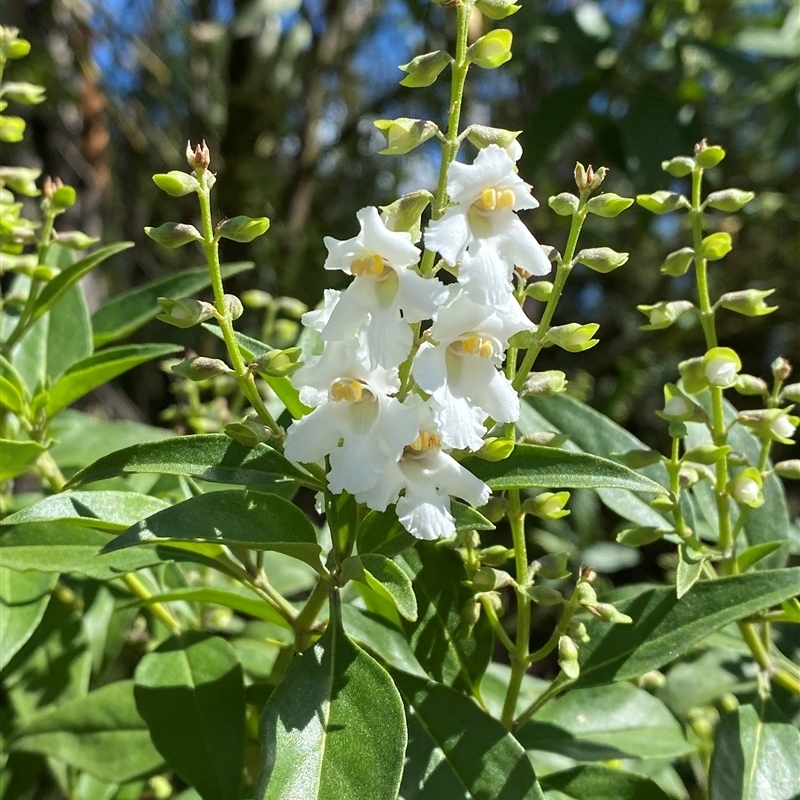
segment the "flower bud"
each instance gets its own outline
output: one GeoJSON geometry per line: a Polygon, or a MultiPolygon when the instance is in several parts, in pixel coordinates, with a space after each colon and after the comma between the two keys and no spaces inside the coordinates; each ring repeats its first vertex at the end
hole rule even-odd
{"type": "Polygon", "coordinates": [[[61,245],[74,250],[84,250],[100,241],[100,237],[92,237],[80,231],[55,232],[55,240],[61,245]]]}
{"type": "Polygon", "coordinates": [[[509,337],[508,342],[511,347],[526,349],[532,347],[535,341],[535,329],[526,329],[518,332],[509,337]]]}
{"type": "Polygon", "coordinates": [[[592,323],[581,325],[577,323],[570,323],[565,325],[552,327],[547,333],[544,341],[546,346],[555,345],[569,352],[582,352],[595,346],[600,340],[592,338],[599,328],[598,324],[592,323]]]}
{"type": "Polygon", "coordinates": [[[619,453],[610,453],[615,460],[632,469],[640,469],[658,463],[662,460],[662,456],[660,452],[650,449],[634,449],[621,454],[619,453]]]}
{"type": "Polygon", "coordinates": [[[548,281],[538,281],[531,284],[526,288],[525,294],[535,300],[542,302],[548,302],[551,296],[554,288],[553,282],[548,281]]]}
{"type": "Polygon", "coordinates": [[[221,360],[217,359],[200,356],[195,356],[186,359],[178,364],[172,367],[172,372],[194,381],[200,381],[210,379],[225,374],[232,374],[233,370],[221,360]]]}
{"type": "Polygon", "coordinates": [[[561,553],[549,554],[539,558],[532,562],[529,567],[529,574],[531,579],[538,576],[548,580],[560,580],[569,576],[571,572],[567,569],[568,555],[565,551],[561,553]]]}
{"type": "Polygon", "coordinates": [[[412,88],[425,87],[432,85],[441,73],[453,60],[451,56],[444,51],[440,50],[421,55],[416,57],[406,64],[400,65],[399,69],[408,74],[400,81],[401,85],[412,88]]]}
{"type": "Polygon", "coordinates": [[[390,230],[400,232],[410,232],[419,230],[421,216],[434,197],[428,190],[419,190],[404,195],[389,205],[380,207],[383,214],[386,225],[390,230]]]}
{"type": "Polygon", "coordinates": [[[496,144],[504,149],[514,161],[518,160],[521,149],[517,139],[521,131],[513,131],[481,125],[470,125],[463,134],[477,149],[482,149],[492,144],[496,144]]]}
{"type": "MultiPolygon", "coordinates": [[[[576,185],[580,192],[584,191],[588,188],[589,182],[587,170],[580,162],[577,162],[574,170],[574,177],[576,185]]],[[[588,169],[591,171],[591,164],[588,169]]]]}
{"type": "Polygon", "coordinates": [[[793,416],[788,415],[777,416],[770,424],[770,431],[777,440],[787,444],[794,443],[792,438],[798,425],[800,422],[800,418],[793,416]]]}
{"type": "Polygon", "coordinates": [[[38,265],[32,269],[29,274],[32,279],[46,282],[52,280],[62,272],[58,267],[54,267],[46,265],[38,265]]]}
{"type": "Polygon", "coordinates": [[[492,591],[512,584],[513,580],[507,572],[486,566],[482,566],[473,574],[471,580],[465,581],[465,585],[478,592],[492,591]]]}
{"type": "Polygon", "coordinates": [[[673,301],[669,302],[660,302],[654,305],[638,305],[636,309],[649,317],[649,323],[640,327],[641,330],[657,330],[664,329],[669,327],[686,314],[695,309],[694,305],[688,301],[673,301]]]}
{"type": "Polygon", "coordinates": [[[800,403],[800,383],[794,383],[784,386],[780,394],[781,401],[795,403],[800,403]]]}
{"type": "Polygon", "coordinates": [[[11,59],[18,59],[27,56],[31,48],[30,42],[18,37],[19,29],[12,26],[0,26],[0,54],[6,58],[11,59]]]}
{"type": "Polygon", "coordinates": [[[576,261],[599,273],[608,273],[628,262],[629,253],[621,253],[607,247],[599,247],[581,250],[576,257],[576,261]]]}
{"type": "Polygon", "coordinates": [[[771,369],[775,379],[782,382],[786,381],[792,374],[792,367],[789,361],[783,357],[779,357],[772,362],[771,369]]]}
{"type": "Polygon", "coordinates": [[[575,593],[580,604],[584,606],[588,607],[598,604],[597,596],[595,591],[588,581],[579,581],[575,588],[575,593]]]}
{"type": "Polygon", "coordinates": [[[629,624],[633,622],[631,617],[617,610],[613,605],[606,603],[598,603],[587,608],[594,615],[605,622],[616,624],[629,624]]]}
{"type": "Polygon", "coordinates": [[[604,193],[590,199],[585,207],[588,212],[604,218],[614,218],[631,206],[634,202],[632,198],[624,198],[614,193],[604,193]]]}
{"type": "Polygon", "coordinates": [[[472,596],[462,608],[460,614],[460,623],[458,629],[458,639],[465,640],[471,636],[474,627],[480,619],[481,611],[481,602],[472,596]]]}
{"type": "Polygon", "coordinates": [[[577,680],[580,674],[580,669],[578,661],[578,648],[574,641],[568,636],[560,636],[558,644],[558,663],[564,675],[571,680],[577,680]]]}
{"type": "Polygon", "coordinates": [[[782,478],[796,480],[800,480],[800,459],[792,459],[779,462],[774,466],[774,472],[782,478]]]}
{"type": "Polygon", "coordinates": [[[523,435],[522,440],[525,443],[546,447],[561,448],[569,439],[568,435],[561,433],[556,433],[552,431],[537,431],[528,433],[523,435]]]}
{"type": "Polygon", "coordinates": [[[468,60],[480,67],[486,69],[495,69],[511,59],[512,33],[509,29],[495,29],[476,40],[468,49],[467,54],[468,60]]]}
{"type": "Polygon", "coordinates": [[[570,216],[577,211],[580,202],[578,197],[571,193],[564,192],[548,198],[548,205],[555,213],[561,216],[570,216]]]}
{"type": "Polygon", "coordinates": [[[52,207],[60,212],[65,210],[75,204],[77,198],[77,194],[75,190],[72,186],[61,184],[60,180],[57,182],[55,190],[49,198],[52,207]]]}
{"type": "Polygon", "coordinates": [[[764,501],[762,490],[763,481],[760,473],[755,467],[748,467],[740,472],[736,477],[729,481],[727,488],[728,493],[739,503],[754,508],[763,505],[764,501]]]}
{"type": "Polygon", "coordinates": [[[526,586],[523,590],[524,594],[532,600],[542,606],[552,606],[564,604],[565,600],[561,592],[553,588],[544,586],[526,586]]]}
{"type": "Polygon", "coordinates": [[[703,366],[705,377],[710,385],[725,388],[732,386],[735,382],[742,365],[738,356],[733,349],[721,347],[715,347],[708,351],[703,358],[703,366]]]}
{"type": "Polygon", "coordinates": [[[26,82],[8,82],[3,84],[3,98],[24,105],[37,105],[45,100],[45,87],[39,85],[26,82]]]}
{"type": "Polygon", "coordinates": [[[670,512],[674,510],[676,504],[672,497],[662,496],[658,496],[649,503],[650,507],[659,512],[670,512]]]}
{"type": "Polygon", "coordinates": [[[726,154],[724,148],[717,146],[708,146],[706,140],[704,139],[695,146],[695,161],[698,166],[704,169],[712,168],[720,163],[724,158],[726,154]]]}
{"type": "Polygon", "coordinates": [[[269,293],[258,289],[252,289],[244,292],[241,298],[245,306],[250,308],[261,309],[267,308],[274,300],[273,296],[269,293]]]}
{"type": "Polygon", "coordinates": [[[695,419],[702,410],[702,409],[690,400],[675,384],[667,383],[664,388],[664,406],[662,411],[657,413],[661,418],[670,421],[686,421],[695,419]]]}
{"type": "Polygon", "coordinates": [[[250,366],[251,371],[264,375],[274,377],[281,377],[290,375],[302,366],[300,359],[302,355],[302,348],[293,347],[282,350],[272,350],[258,357],[250,366]]]}
{"type": "MultiPolygon", "coordinates": [[[[34,254],[20,254],[2,253],[0,260],[0,265],[2,268],[1,272],[14,272],[26,275],[31,276],[33,271],[39,267],[38,256],[34,254]]],[[[3,303],[8,304],[8,299],[6,296],[3,303]]]]}
{"type": "Polygon", "coordinates": [[[202,242],[203,238],[199,231],[192,225],[188,224],[180,223],[167,222],[156,228],[150,227],[145,227],[145,231],[146,235],[158,243],[172,249],[178,248],[190,242],[195,241],[202,242]]]}
{"type": "Polygon", "coordinates": [[[549,370],[549,371],[530,373],[521,390],[521,396],[531,396],[548,397],[565,392],[567,387],[568,382],[564,373],[559,370],[549,370]]]}
{"type": "Polygon", "coordinates": [[[163,191],[172,196],[177,197],[181,197],[200,190],[200,184],[195,176],[179,171],[175,170],[165,174],[162,173],[153,175],[153,182],[163,191]]]}
{"type": "Polygon", "coordinates": [[[734,188],[709,193],[705,203],[712,208],[730,213],[737,212],[754,198],[754,193],[734,188]]]}
{"type": "Polygon", "coordinates": [[[623,529],[616,535],[616,541],[621,544],[631,547],[640,547],[652,543],[661,539],[669,530],[662,529],[654,527],[638,526],[623,529]]]}
{"type": "Polygon", "coordinates": [[[209,149],[204,139],[201,144],[198,144],[193,150],[190,141],[187,141],[186,154],[187,163],[193,170],[200,171],[204,171],[208,169],[211,157],[209,149]]]}
{"type": "Polygon", "coordinates": [[[546,520],[553,520],[561,518],[572,513],[564,508],[570,497],[570,493],[566,491],[556,493],[550,492],[544,492],[532,498],[528,498],[522,505],[523,512],[532,514],[546,520]]]}
{"type": "Polygon", "coordinates": [[[694,257],[694,250],[690,247],[684,247],[669,254],[660,267],[660,273],[674,277],[678,277],[685,274],[688,270],[694,257]]]}
{"type": "Polygon", "coordinates": [[[729,445],[717,446],[711,443],[707,443],[688,449],[684,456],[684,460],[704,465],[712,465],[725,458],[731,453],[732,448],[729,445]]]}
{"type": "Polygon", "coordinates": [[[662,214],[671,212],[682,207],[689,207],[688,201],[683,196],[664,190],[660,190],[651,194],[641,194],[636,196],[636,202],[650,212],[656,214],[662,214]]]}
{"type": "Polygon", "coordinates": [[[595,172],[591,166],[586,169],[589,191],[593,191],[600,187],[609,171],[606,167],[602,166],[595,172]]]}
{"type": "Polygon", "coordinates": [[[236,216],[236,217],[224,220],[216,226],[216,233],[217,237],[231,240],[242,243],[247,243],[264,234],[268,229],[270,225],[270,221],[267,217],[251,218],[247,216],[236,216]]]}
{"type": "Polygon", "coordinates": [[[768,388],[766,382],[758,377],[746,374],[738,374],[733,387],[736,392],[744,396],[766,396],[768,392],[768,388]]]}
{"type": "Polygon", "coordinates": [[[787,444],[795,443],[792,438],[797,427],[800,422],[800,418],[789,414],[791,407],[782,409],[762,409],[738,412],[737,421],[741,424],[752,429],[757,436],[763,440],[775,440],[787,444]]]}
{"type": "Polygon", "coordinates": [[[213,304],[193,299],[173,300],[169,298],[159,297],[158,302],[164,312],[155,318],[179,328],[188,328],[207,320],[215,315],[215,310],[213,304]]]}
{"type": "Polygon", "coordinates": [[[409,152],[437,134],[438,128],[434,123],[426,120],[406,118],[398,118],[393,120],[385,119],[377,120],[373,123],[383,134],[386,138],[388,146],[379,152],[383,154],[390,154],[401,155],[409,152]]]}
{"type": "Polygon", "coordinates": [[[708,388],[708,381],[705,375],[703,358],[699,357],[695,357],[679,363],[678,367],[683,384],[683,390],[689,394],[697,394],[708,388]]]}
{"type": "Polygon", "coordinates": [[[700,257],[713,261],[719,260],[729,253],[732,248],[732,240],[730,234],[726,232],[718,232],[705,237],[702,241],[699,253],[700,257]]]}
{"type": "Polygon", "coordinates": [[[22,141],[24,134],[26,123],[23,118],[15,116],[0,115],[0,142],[15,143],[22,141]]]}
{"type": "Polygon", "coordinates": [[[482,564],[492,567],[496,567],[501,565],[506,562],[514,556],[514,550],[501,545],[495,545],[481,551],[479,557],[482,564]]]}
{"type": "Polygon", "coordinates": [[[268,441],[272,436],[272,431],[267,427],[256,420],[252,419],[248,419],[242,422],[232,423],[225,426],[224,433],[230,438],[248,447],[254,447],[260,443],[268,441]]]}
{"type": "Polygon", "coordinates": [[[666,676],[657,670],[652,670],[640,676],[638,680],[639,687],[652,692],[659,689],[665,685],[666,681],[666,676]]]}
{"type": "MultiPolygon", "coordinates": [[[[16,193],[30,197],[38,196],[40,192],[35,182],[41,174],[40,170],[22,167],[16,167],[0,166],[0,186],[7,186],[16,193]]],[[[9,204],[13,202],[13,197],[9,197],[9,204]]]]}
{"type": "Polygon", "coordinates": [[[505,18],[517,12],[522,7],[516,4],[511,0],[477,0],[475,5],[487,18],[497,21],[505,18]]]}
{"type": "Polygon", "coordinates": [[[503,460],[509,457],[514,450],[515,444],[514,440],[503,438],[491,437],[485,440],[484,444],[476,454],[480,458],[487,461],[494,462],[503,460]]]}
{"type": "Polygon", "coordinates": [[[567,630],[567,634],[572,638],[583,643],[590,641],[590,637],[587,632],[586,625],[582,622],[573,621],[571,621],[567,630]]]}
{"type": "Polygon", "coordinates": [[[223,298],[224,306],[224,313],[227,318],[231,320],[236,320],[243,314],[244,308],[242,301],[237,296],[229,294],[225,294],[223,298]]]}
{"type": "Polygon", "coordinates": [[[678,473],[680,487],[685,490],[690,488],[700,481],[704,477],[708,477],[707,474],[703,474],[693,467],[684,465],[679,470],[679,475],[678,473]]]}
{"type": "Polygon", "coordinates": [[[693,158],[684,156],[677,156],[661,162],[661,168],[674,177],[684,177],[690,174],[693,170],[695,166],[695,162],[693,158]]]}

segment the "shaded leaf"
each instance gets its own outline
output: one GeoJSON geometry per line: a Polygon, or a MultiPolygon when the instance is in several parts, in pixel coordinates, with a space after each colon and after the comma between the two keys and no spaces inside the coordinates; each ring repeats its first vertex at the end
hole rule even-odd
{"type": "Polygon", "coordinates": [[[0,451],[3,455],[0,459],[0,482],[5,481],[25,473],[33,464],[41,453],[45,452],[47,448],[36,442],[29,441],[25,442],[0,439],[0,451]]]}
{"type": "Polygon", "coordinates": [[[342,564],[342,575],[361,582],[395,605],[401,616],[410,621],[417,620],[417,604],[411,581],[406,573],[395,563],[383,555],[367,553],[346,558],[342,564]]]}
{"type": "Polygon", "coordinates": [[[2,631],[2,645],[0,649],[0,670],[7,665],[33,634],[43,617],[49,601],[49,593],[56,584],[57,575],[39,572],[31,573],[18,572],[7,567],[4,562],[0,569],[0,631],[2,631]]]}
{"type": "Polygon", "coordinates": [[[556,790],[572,800],[673,800],[668,794],[649,778],[619,769],[598,765],[581,765],[564,771],[550,774],[541,779],[541,784],[547,790],[556,790]]]}

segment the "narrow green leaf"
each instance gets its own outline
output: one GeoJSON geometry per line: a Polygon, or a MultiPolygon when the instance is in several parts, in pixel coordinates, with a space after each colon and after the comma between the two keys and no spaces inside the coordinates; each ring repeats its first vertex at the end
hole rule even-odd
{"type": "Polygon", "coordinates": [[[545,800],[532,767],[523,748],[499,721],[482,711],[473,701],[449,687],[397,673],[393,677],[408,707],[409,744],[401,791],[404,800],[478,800],[545,800]]]}
{"type": "Polygon", "coordinates": [[[667,493],[663,486],[613,461],[584,453],[526,444],[517,444],[509,458],[495,462],[485,461],[476,456],[468,457],[461,464],[487,483],[492,489],[499,490],[534,487],[551,488],[613,488],[660,494],[667,493]]]}
{"type": "Polygon", "coordinates": [[[309,482],[313,479],[290,462],[281,454],[266,444],[247,447],[222,434],[175,437],[171,439],[134,445],[105,456],[76,474],[67,484],[70,488],[126,474],[145,473],[167,474],[198,478],[212,482],[256,486],[273,486],[290,485],[296,481],[309,482]]]}
{"type": "Polygon", "coordinates": [[[166,641],[158,649],[144,657],[136,669],[134,694],[138,711],[147,723],[153,742],[170,767],[205,800],[239,800],[245,748],[245,695],[242,667],[234,650],[223,638],[190,632],[166,641]]]}
{"type": "MultiPolygon", "coordinates": [[[[106,302],[92,315],[93,340],[96,348],[129,336],[157,315],[161,310],[157,302],[157,297],[168,297],[172,299],[183,299],[203,290],[212,283],[208,267],[202,266],[178,271],[117,295],[106,302]]],[[[229,278],[254,266],[253,262],[237,262],[222,265],[221,272],[223,279],[229,278]]]]}
{"type": "Polygon", "coordinates": [[[307,562],[317,570],[321,570],[320,557],[321,549],[317,542],[314,528],[304,513],[290,502],[275,495],[251,491],[230,490],[198,495],[160,512],[131,527],[106,546],[103,552],[111,552],[135,545],[188,542],[243,547],[250,549],[281,552],[307,562]]]}
{"type": "Polygon", "coordinates": [[[784,547],[784,542],[780,541],[773,541],[754,545],[748,548],[739,554],[736,559],[736,573],[741,574],[746,572],[756,564],[776,551],[784,547]]]}
{"type": "Polygon", "coordinates": [[[38,443],[30,441],[24,442],[0,439],[0,482],[16,477],[26,472],[36,460],[47,448],[38,443]]]}
{"type": "Polygon", "coordinates": [[[371,511],[364,517],[359,527],[357,538],[358,553],[377,553],[391,558],[401,553],[413,545],[416,540],[402,525],[397,516],[393,505],[383,512],[371,511]]]}
{"type": "Polygon", "coordinates": [[[696,584],[690,592],[678,600],[672,587],[649,589],[614,604],[620,611],[632,617],[633,623],[629,625],[609,625],[593,618],[587,625],[590,641],[581,645],[580,653],[581,674],[575,686],[584,688],[633,678],[671,662],[707,636],[731,623],[780,603],[796,594],[800,585],[800,568],[759,571],[696,584]]]}
{"type": "Polygon", "coordinates": [[[800,794],[800,771],[797,766],[800,755],[800,732],[796,727],[781,719],[774,708],[763,709],[760,714],[752,705],[745,705],[723,716],[718,726],[710,770],[710,800],[795,800],[800,794]]]}
{"type": "Polygon", "coordinates": [[[24,405],[25,398],[27,393],[24,381],[15,368],[13,364],[0,354],[0,406],[7,408],[16,414],[20,413],[24,405]]]}
{"type": "Polygon", "coordinates": [[[461,502],[451,499],[451,511],[455,520],[455,528],[457,532],[476,530],[495,530],[495,525],[487,519],[477,510],[461,502]]]}
{"type": "Polygon", "coordinates": [[[413,622],[417,617],[417,604],[411,581],[406,573],[393,561],[383,555],[366,553],[361,555],[349,557],[342,564],[342,574],[345,578],[359,581],[393,604],[405,619],[413,622]]]}
{"type": "Polygon", "coordinates": [[[592,761],[627,758],[652,759],[675,759],[691,753],[694,749],[687,741],[682,727],[662,702],[647,692],[625,682],[608,686],[574,690],[549,703],[537,713],[535,719],[524,725],[515,736],[526,749],[552,752],[581,761],[592,761]]]}
{"type": "Polygon", "coordinates": [[[23,573],[7,568],[5,561],[0,568],[0,631],[2,631],[2,646],[0,646],[0,670],[6,666],[33,634],[42,618],[49,601],[49,593],[55,585],[58,575],[41,572],[23,573]]]}
{"type": "Polygon", "coordinates": [[[102,781],[123,783],[154,772],[163,765],[163,759],[153,746],[145,723],[136,710],[133,691],[133,681],[121,681],[106,685],[79,699],[67,701],[56,706],[43,709],[30,719],[17,734],[11,745],[12,750],[39,753],[91,774],[102,781]]]}
{"type": "Polygon", "coordinates": [[[541,781],[543,788],[549,791],[557,791],[570,800],[673,800],[668,794],[649,778],[617,768],[598,765],[580,765],[564,771],[546,775],[541,781]]]}
{"type": "Polygon", "coordinates": [[[132,492],[108,490],[110,491],[89,491],[67,492],[49,496],[30,506],[3,519],[0,525],[17,525],[25,523],[40,522],[70,521],[75,524],[107,531],[117,531],[124,530],[143,519],[170,507],[169,503],[159,498],[132,492]]]}
{"type": "Polygon", "coordinates": [[[695,552],[691,550],[682,542],[678,548],[679,561],[676,573],[676,594],[679,599],[689,592],[702,575],[704,559],[695,552]]]}
{"type": "Polygon", "coordinates": [[[393,682],[385,670],[345,634],[337,617],[334,600],[333,618],[326,633],[313,647],[293,660],[283,681],[269,697],[261,722],[262,768],[255,792],[255,800],[286,800],[291,797],[306,800],[392,800],[397,797],[407,739],[402,703],[393,682]]]}
{"type": "Polygon", "coordinates": [[[109,348],[74,364],[51,388],[46,407],[46,414],[51,417],[59,411],[99,386],[111,380],[121,374],[145,362],[171,354],[181,349],[179,346],[166,344],[162,345],[134,345],[109,348]]]}

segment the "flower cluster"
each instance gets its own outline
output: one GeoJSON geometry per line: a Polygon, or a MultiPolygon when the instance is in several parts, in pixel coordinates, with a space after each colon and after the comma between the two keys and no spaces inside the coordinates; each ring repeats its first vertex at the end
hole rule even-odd
{"type": "Polygon", "coordinates": [[[314,410],[291,426],[285,442],[286,457],[300,463],[315,463],[329,457],[329,488],[332,493],[347,491],[370,508],[381,511],[394,503],[402,525],[419,539],[435,539],[453,534],[455,525],[449,506],[453,495],[479,508],[489,500],[490,489],[448,454],[449,450],[477,451],[483,444],[487,420],[510,423],[519,418],[519,398],[501,369],[510,336],[534,328],[511,291],[514,266],[540,276],[551,269],[544,252],[514,212],[538,206],[505,149],[493,144],[481,150],[473,164],[454,163],[449,166],[447,188],[451,204],[441,217],[430,223],[423,237],[427,248],[438,253],[458,280],[447,286],[435,276],[419,273],[420,252],[410,232],[395,230],[374,206],[358,211],[360,234],[344,242],[326,237],[326,269],[341,270],[354,278],[343,292],[327,290],[323,307],[304,315],[303,324],[319,332],[324,345],[321,355],[309,357],[292,378],[303,402],[314,410]]]}

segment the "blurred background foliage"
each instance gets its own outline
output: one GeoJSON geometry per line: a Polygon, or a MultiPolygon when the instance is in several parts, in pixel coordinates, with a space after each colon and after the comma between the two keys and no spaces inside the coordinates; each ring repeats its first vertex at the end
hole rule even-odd
{"type": "MultiPolygon", "coordinates": [[[[357,231],[355,211],[368,204],[388,204],[402,192],[436,183],[438,149],[433,141],[404,157],[378,155],[384,141],[372,124],[375,119],[408,116],[444,121],[449,94],[445,79],[428,90],[401,88],[398,65],[423,52],[451,45],[453,13],[426,0],[8,0],[0,16],[33,42],[32,55],[17,67],[14,78],[45,84],[50,102],[32,109],[30,141],[8,149],[4,159],[36,165],[80,189],[71,226],[110,240],[133,239],[138,247],[115,258],[92,287],[96,299],[202,261],[189,247],[167,254],[143,236],[142,228],[168,220],[189,221],[195,206],[157,191],[150,175],[184,167],[185,141],[208,140],[218,174],[217,216],[268,215],[272,231],[251,245],[227,244],[226,260],[253,259],[257,268],[236,278],[228,291],[262,290],[276,296],[296,296],[312,307],[340,276],[324,272],[324,236],[347,238],[357,231]]],[[[734,235],[735,251],[713,268],[714,294],[742,288],[775,288],[779,312],[750,320],[722,311],[720,339],[740,352],[747,372],[769,378],[769,363],[780,353],[800,364],[799,166],[800,6],[789,0],[523,0],[520,12],[501,23],[514,31],[514,60],[497,71],[474,70],[468,83],[464,121],[523,130],[521,172],[543,205],[525,219],[541,242],[563,247],[567,222],[546,208],[547,196],[571,189],[574,161],[611,167],[605,188],[623,195],[686,186],[660,170],[661,159],[688,153],[702,136],[727,148],[727,160],[709,175],[710,189],[732,186],[755,191],[758,198],[736,217],[719,214],[713,222],[734,235]]],[[[607,276],[576,269],[556,321],[599,322],[601,345],[577,357],[546,350],[540,366],[565,369],[575,391],[654,446],[667,434],[652,412],[662,404],[662,383],[677,378],[676,361],[703,352],[700,325],[677,325],[667,331],[641,332],[637,304],[685,297],[688,285],[657,270],[666,253],[690,242],[683,218],[653,216],[636,206],[615,221],[591,217],[581,246],[607,245],[633,253],[628,266],[607,276]]],[[[153,372],[125,388],[132,404],[117,396],[107,415],[156,415],[170,403],[165,377],[153,372]]],[[[238,325],[253,336],[261,332],[264,312],[251,307],[238,325]]],[[[271,328],[277,344],[287,344],[297,330],[288,318],[271,328]]],[[[175,337],[176,329],[153,325],[141,334],[147,341],[175,337]]],[[[215,342],[198,343],[194,328],[184,343],[211,353],[215,342]]],[[[489,22],[475,17],[473,36],[489,22]]]]}

